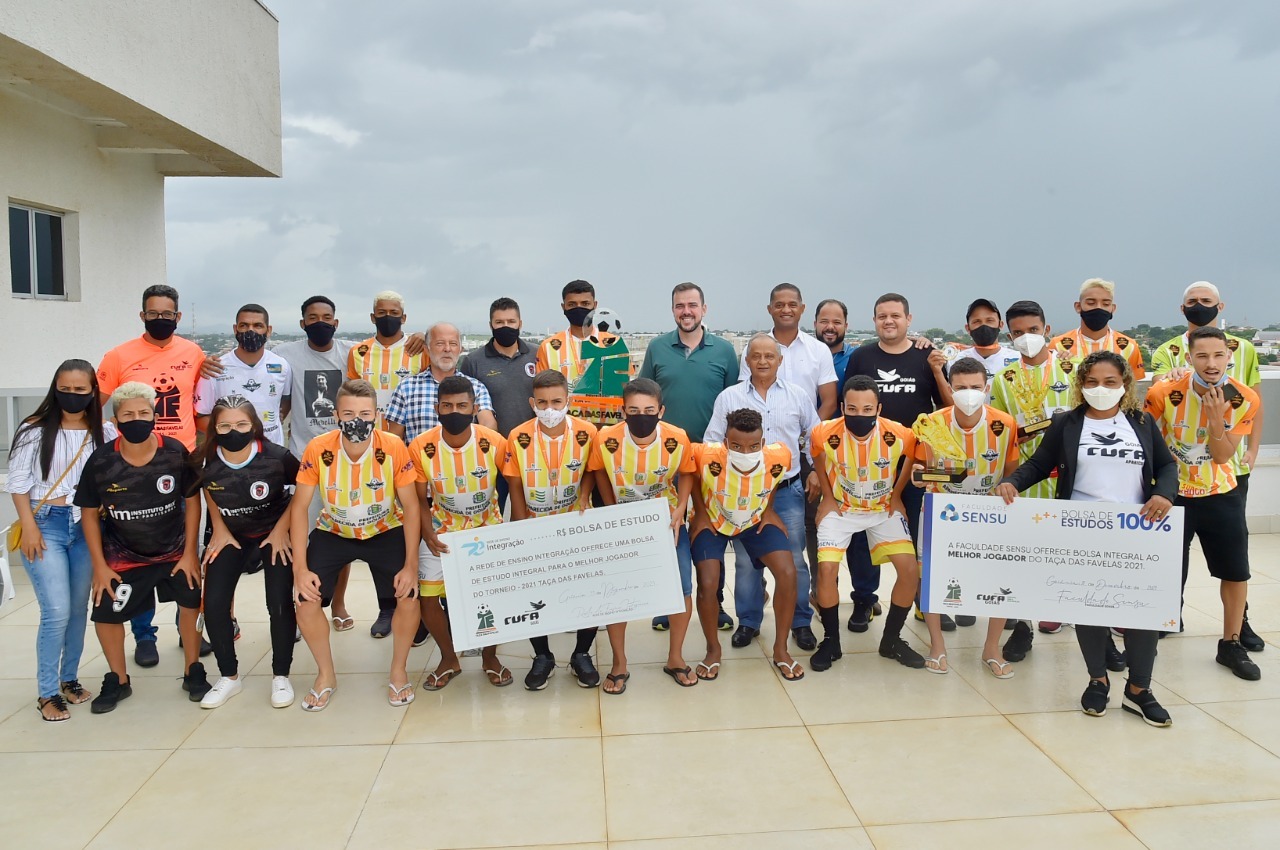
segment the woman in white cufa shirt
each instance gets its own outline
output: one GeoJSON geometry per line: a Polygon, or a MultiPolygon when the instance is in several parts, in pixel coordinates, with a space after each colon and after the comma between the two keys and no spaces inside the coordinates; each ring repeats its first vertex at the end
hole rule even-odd
{"type": "Polygon", "coordinates": [[[71,502],[87,458],[105,441],[115,437],[114,425],[103,423],[95,368],[85,360],[71,359],[60,365],[43,402],[18,428],[11,446],[7,490],[12,494],[21,527],[20,553],[38,601],[41,615],[37,636],[38,711],[46,722],[66,721],[70,716],[66,703],[80,705],[93,697],[78,681],[78,668],[85,637],[92,566],[81,529],[80,512],[71,502]]]}

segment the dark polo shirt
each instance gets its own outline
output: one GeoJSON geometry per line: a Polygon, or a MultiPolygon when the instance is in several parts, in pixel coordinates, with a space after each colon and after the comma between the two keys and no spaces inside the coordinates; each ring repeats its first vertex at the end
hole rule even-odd
{"type": "Polygon", "coordinates": [[[689,348],[681,342],[678,329],[657,337],[649,343],[638,377],[654,379],[662,389],[665,408],[664,420],[683,429],[692,442],[702,442],[705,430],[712,414],[716,397],[725,389],[739,382],[739,360],[732,344],[704,329],[703,338],[695,348],[689,348]]]}
{"type": "Polygon", "coordinates": [[[460,373],[480,381],[489,391],[499,432],[505,437],[517,426],[534,417],[529,401],[532,394],[532,383],[536,370],[536,349],[521,339],[517,340],[517,354],[513,357],[508,357],[497,350],[491,338],[483,347],[469,352],[461,359],[457,368],[460,373]]]}

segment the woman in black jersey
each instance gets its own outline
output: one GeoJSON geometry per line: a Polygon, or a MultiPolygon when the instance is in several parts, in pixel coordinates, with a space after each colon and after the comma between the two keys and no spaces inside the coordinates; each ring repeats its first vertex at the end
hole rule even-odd
{"type": "Polygon", "coordinates": [[[289,526],[289,506],[300,462],[286,449],[265,439],[263,426],[250,400],[236,395],[220,398],[212,409],[202,454],[204,470],[202,485],[209,510],[203,563],[206,569],[204,604],[205,622],[221,676],[201,701],[202,708],[217,708],[243,689],[234,648],[231,608],[240,576],[263,570],[271,637],[273,675],[271,705],[279,709],[293,704],[294,694],[289,678],[297,622],[292,597],[293,578],[289,526]]]}

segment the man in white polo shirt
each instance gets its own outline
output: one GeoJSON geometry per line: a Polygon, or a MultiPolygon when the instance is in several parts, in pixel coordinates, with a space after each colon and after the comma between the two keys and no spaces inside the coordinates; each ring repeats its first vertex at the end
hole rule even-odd
{"type": "Polygon", "coordinates": [[[203,379],[196,403],[196,412],[203,416],[210,414],[217,399],[230,395],[240,395],[250,400],[263,424],[265,437],[282,447],[287,444],[282,422],[289,414],[292,389],[292,369],[282,357],[265,347],[272,331],[267,310],[259,304],[243,305],[237,313],[233,331],[238,346],[221,360],[222,372],[214,378],[203,379]]]}
{"type": "MultiPolygon", "coordinates": [[[[773,328],[769,333],[781,346],[783,358],[778,373],[778,378],[807,392],[816,399],[819,418],[824,420],[832,418],[836,411],[838,377],[834,368],[831,350],[812,335],[800,332],[800,322],[806,308],[798,286],[788,283],[780,283],[772,289],[767,310],[773,321],[773,328]]],[[[742,380],[748,380],[751,373],[747,365],[747,353],[745,348],[740,359],[740,375],[742,380]]]]}

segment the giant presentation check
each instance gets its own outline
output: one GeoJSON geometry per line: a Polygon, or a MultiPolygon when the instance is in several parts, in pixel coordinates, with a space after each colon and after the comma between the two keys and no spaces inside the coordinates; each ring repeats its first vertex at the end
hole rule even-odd
{"type": "Polygon", "coordinates": [[[1175,507],[1166,519],[1153,523],[1140,517],[1137,505],[1018,498],[1011,506],[994,496],[925,495],[921,531],[923,573],[922,606],[930,612],[1172,631],[1179,627],[1183,509],[1175,507]]]}
{"type": "Polygon", "coordinates": [[[509,641],[684,611],[684,605],[667,500],[650,499],[602,508],[445,534],[440,538],[451,550],[442,557],[453,642],[458,649],[470,649],[509,641]]]}

